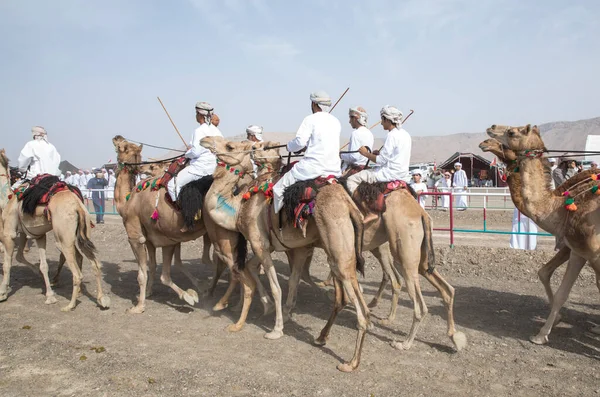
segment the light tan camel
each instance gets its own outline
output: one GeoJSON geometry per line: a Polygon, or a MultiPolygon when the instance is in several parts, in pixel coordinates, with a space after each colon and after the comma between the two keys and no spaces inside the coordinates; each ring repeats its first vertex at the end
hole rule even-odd
{"type": "Polygon", "coordinates": [[[553,298],[551,312],[546,322],[538,334],[530,338],[533,343],[544,344],[548,342],[548,336],[559,317],[559,312],[564,304],[579,273],[587,260],[597,275],[597,284],[600,289],[600,237],[596,231],[597,225],[600,221],[600,202],[591,191],[580,197],[577,203],[578,211],[570,211],[565,208],[565,197],[555,196],[550,188],[550,164],[542,155],[546,150],[537,126],[500,128],[495,125],[487,129],[487,134],[501,142],[502,144],[516,153],[521,180],[521,195],[523,199],[519,210],[532,219],[536,224],[564,241],[571,250],[566,272],[559,288],[553,298]]]}
{"type": "MultiPolygon", "coordinates": [[[[354,356],[350,362],[338,365],[338,369],[347,372],[357,368],[369,320],[369,311],[356,280],[357,259],[361,261],[359,266],[363,265],[361,254],[362,216],[341,185],[327,185],[321,188],[316,198],[315,212],[308,225],[305,238],[300,230],[287,225],[279,225],[277,216],[263,195],[255,195],[242,206],[242,197],[234,196],[230,193],[234,180],[235,174],[220,166],[214,173],[215,181],[206,197],[204,212],[217,223],[228,230],[235,231],[239,230],[250,243],[258,262],[262,262],[269,279],[276,309],[276,321],[274,329],[265,336],[272,339],[281,337],[283,329],[283,318],[281,302],[282,294],[270,254],[272,250],[282,251],[301,249],[313,246],[323,247],[328,256],[328,261],[335,275],[336,287],[336,300],[332,314],[328,322],[315,342],[319,345],[324,345],[337,314],[342,308],[342,287],[355,307],[358,320],[358,333],[354,356]],[[232,182],[222,184],[218,181],[225,181],[231,177],[232,182]],[[235,211],[240,211],[236,220],[235,211]]],[[[235,154],[249,151],[247,144],[226,142],[222,139],[210,137],[202,140],[201,144],[215,153],[219,159],[231,167],[233,160],[241,168],[237,171],[252,172],[252,164],[248,161],[251,151],[240,160],[235,154]]],[[[255,284],[251,281],[244,285],[251,291],[245,292],[242,317],[246,317],[255,284]]],[[[293,270],[304,263],[305,257],[298,255],[299,266],[292,265],[293,270]]]]}
{"type": "MultiPolygon", "coordinates": [[[[180,243],[197,239],[205,234],[206,230],[203,222],[199,221],[193,230],[182,233],[183,221],[182,215],[171,207],[165,200],[165,189],[154,190],[148,189],[137,192],[135,178],[139,171],[142,147],[127,141],[122,136],[116,136],[113,140],[119,164],[119,169],[116,176],[115,195],[115,201],[117,209],[122,218],[130,244],[138,262],[138,280],[140,291],[137,305],[130,309],[130,313],[142,313],[145,309],[145,298],[151,294],[156,266],[156,247],[162,247],[163,261],[161,276],[161,282],[174,290],[180,298],[192,306],[199,301],[197,292],[191,289],[184,291],[172,281],[170,274],[171,263],[174,252],[180,243]],[[150,218],[157,209],[160,217],[155,221],[150,218]]],[[[210,263],[209,253],[210,245],[205,243],[202,263],[210,263]]],[[[194,279],[186,270],[188,278],[194,279]]],[[[176,265],[180,265],[180,260],[176,261],[176,265]]],[[[186,271],[182,265],[181,269],[186,271]]]]}
{"type": "MultiPolygon", "coordinates": [[[[14,194],[2,211],[2,231],[1,238],[5,248],[3,269],[4,273],[0,289],[0,301],[6,300],[8,296],[13,253],[15,245],[14,240],[19,234],[20,238],[18,246],[17,260],[30,266],[42,274],[46,287],[46,304],[52,304],[58,302],[52,289],[48,274],[48,265],[46,257],[46,234],[52,230],[58,248],[64,257],[73,277],[73,290],[70,303],[60,310],[69,311],[75,308],[80,291],[82,278],[81,265],[84,256],[92,262],[97,284],[97,300],[100,307],[107,308],[111,305],[109,297],[103,294],[101,281],[101,263],[96,257],[96,249],[91,239],[91,219],[87,210],[76,194],[67,190],[56,193],[51,199],[47,207],[48,217],[44,212],[44,207],[38,206],[34,216],[23,214],[20,203],[14,194]],[[40,258],[40,264],[39,269],[24,259],[23,252],[26,235],[36,240],[40,258]]],[[[0,189],[10,189],[10,181],[8,167],[8,160],[4,150],[0,150],[0,189]]]]}

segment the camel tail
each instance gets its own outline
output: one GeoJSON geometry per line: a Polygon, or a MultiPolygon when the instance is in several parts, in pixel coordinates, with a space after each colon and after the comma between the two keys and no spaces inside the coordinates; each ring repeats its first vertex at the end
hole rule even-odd
{"type": "Polygon", "coordinates": [[[422,244],[425,245],[425,251],[427,255],[427,273],[432,274],[435,269],[435,254],[433,245],[432,232],[432,225],[431,220],[425,212],[421,217],[424,234],[424,240],[422,244]]]}
{"type": "Polygon", "coordinates": [[[90,227],[91,221],[89,217],[87,210],[82,203],[78,203],[80,204],[77,209],[78,220],[77,231],[77,243],[78,247],[84,256],[90,259],[95,259],[95,254],[97,250],[94,244],[91,240],[91,234],[90,227]]]}
{"type": "Polygon", "coordinates": [[[248,251],[247,246],[247,241],[245,237],[242,233],[238,233],[238,240],[235,248],[236,254],[235,263],[238,270],[244,270],[246,262],[247,252],[248,251]]]}
{"type": "Polygon", "coordinates": [[[364,225],[364,219],[360,211],[353,201],[349,195],[346,195],[346,200],[348,204],[350,215],[354,230],[355,238],[355,242],[356,270],[364,276],[365,262],[362,253],[363,249],[364,225]]]}

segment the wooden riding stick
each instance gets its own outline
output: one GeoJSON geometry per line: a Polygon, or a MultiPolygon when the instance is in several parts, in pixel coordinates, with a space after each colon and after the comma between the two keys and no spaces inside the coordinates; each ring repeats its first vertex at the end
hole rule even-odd
{"type": "Polygon", "coordinates": [[[329,113],[331,113],[337,105],[349,90],[349,87],[348,87],[341,96],[332,107],[329,111],[329,113]]]}
{"type": "Polygon", "coordinates": [[[188,149],[190,148],[178,130],[172,119],[169,114],[163,103],[160,98],[160,97],[157,96],[157,98],[163,108],[169,119],[176,131],[178,135],[186,147],[188,149]]]}

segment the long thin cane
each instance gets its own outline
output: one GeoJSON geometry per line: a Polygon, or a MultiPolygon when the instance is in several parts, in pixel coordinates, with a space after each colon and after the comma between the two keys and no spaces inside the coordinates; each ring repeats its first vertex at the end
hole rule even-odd
{"type": "Polygon", "coordinates": [[[160,97],[157,96],[157,98],[163,108],[169,119],[176,131],[178,135],[186,147],[188,149],[190,148],[178,130],[167,110],[164,105],[160,98],[160,97]]]}

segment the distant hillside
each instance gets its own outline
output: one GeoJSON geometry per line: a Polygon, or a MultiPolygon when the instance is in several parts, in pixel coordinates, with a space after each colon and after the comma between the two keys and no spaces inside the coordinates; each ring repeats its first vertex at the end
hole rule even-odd
{"type": "MultiPolygon", "coordinates": [[[[479,143],[488,137],[483,130],[476,133],[464,133],[436,136],[413,136],[411,163],[429,162],[435,160],[439,164],[456,152],[470,152],[478,154],[491,160],[494,156],[488,153],[484,153],[478,148],[479,143]]],[[[600,135],[600,117],[570,122],[568,121],[552,122],[539,125],[542,136],[548,149],[561,150],[584,150],[587,135],[600,135]]],[[[294,133],[276,132],[264,132],[264,139],[285,143],[294,138],[294,133]]],[[[381,147],[383,143],[383,138],[375,138],[375,148],[381,147]]],[[[245,135],[228,136],[232,140],[239,140],[246,139],[245,135]]],[[[165,154],[163,158],[171,157],[178,154],[169,152],[165,154]]],[[[348,142],[348,138],[343,137],[340,146],[348,142]]]]}

